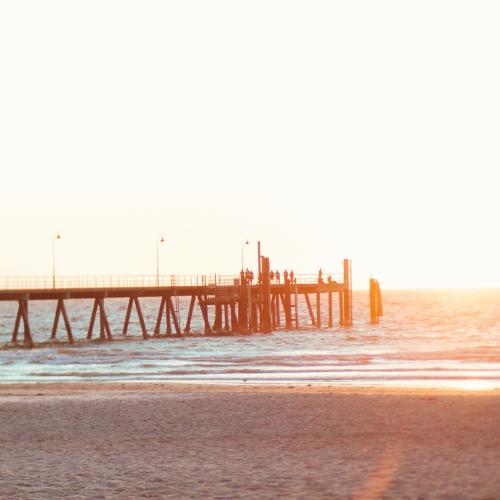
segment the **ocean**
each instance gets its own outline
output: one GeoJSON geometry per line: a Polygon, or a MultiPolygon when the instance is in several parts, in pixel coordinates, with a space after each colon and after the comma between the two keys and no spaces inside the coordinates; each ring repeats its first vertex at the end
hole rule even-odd
{"type": "MultiPolygon", "coordinates": [[[[114,337],[113,341],[84,341],[93,303],[89,301],[67,300],[67,308],[76,341],[73,345],[49,342],[56,303],[51,301],[30,302],[30,319],[33,338],[39,345],[32,349],[10,346],[9,342],[17,308],[15,303],[0,303],[0,382],[107,381],[152,381],[251,384],[310,384],[376,386],[439,387],[469,389],[500,389],[500,290],[418,290],[418,291],[384,291],[384,315],[378,325],[369,325],[368,293],[364,291],[354,292],[354,322],[353,327],[311,328],[305,303],[301,304],[300,317],[303,328],[297,331],[280,330],[268,335],[261,334],[205,337],[201,335],[203,318],[196,311],[191,328],[200,335],[142,340],[138,320],[133,311],[129,335],[124,338],[121,334],[127,303],[124,299],[107,299],[106,308],[114,337]]],[[[140,299],[149,332],[153,330],[159,305],[159,299],[140,299]]],[[[181,299],[180,314],[184,325],[190,299],[181,299]]],[[[57,339],[64,340],[66,335],[61,317],[57,339]]],[[[323,324],[326,325],[326,302],[323,307],[323,324]]]]}

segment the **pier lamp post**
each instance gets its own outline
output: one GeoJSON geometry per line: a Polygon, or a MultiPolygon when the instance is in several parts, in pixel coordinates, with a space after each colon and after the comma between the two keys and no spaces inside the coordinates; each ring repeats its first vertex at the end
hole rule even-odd
{"type": "Polygon", "coordinates": [[[157,263],[156,261],[157,267],[156,271],[157,283],[158,288],[160,285],[160,274],[159,255],[159,248],[160,244],[165,242],[164,238],[165,237],[161,236],[161,239],[157,240],[156,251],[157,263]]]}
{"type": "Polygon", "coordinates": [[[241,268],[244,272],[244,254],[245,246],[251,245],[250,244],[248,240],[243,240],[241,246],[241,268]]]}
{"type": "Polygon", "coordinates": [[[53,237],[52,244],[52,286],[55,290],[56,286],[56,268],[55,249],[55,244],[56,240],[61,240],[61,236],[58,232],[54,238],[53,237]]]}

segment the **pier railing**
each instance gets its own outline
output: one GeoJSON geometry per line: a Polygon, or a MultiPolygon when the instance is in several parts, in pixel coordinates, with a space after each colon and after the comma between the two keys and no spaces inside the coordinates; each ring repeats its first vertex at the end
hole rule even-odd
{"type": "MultiPolygon", "coordinates": [[[[61,289],[108,288],[135,288],[168,287],[211,286],[222,286],[239,285],[241,275],[208,274],[206,275],[162,275],[158,277],[154,275],[101,275],[61,276],[10,276],[0,277],[0,290],[61,289]]],[[[311,284],[318,283],[318,274],[298,274],[294,276],[298,284],[311,284]]],[[[334,280],[334,274],[325,272],[322,279],[326,282],[329,276],[334,280]]],[[[279,280],[275,278],[270,282],[273,284],[284,283],[282,274],[279,280]]],[[[254,278],[253,283],[257,283],[258,279],[254,278]]]]}

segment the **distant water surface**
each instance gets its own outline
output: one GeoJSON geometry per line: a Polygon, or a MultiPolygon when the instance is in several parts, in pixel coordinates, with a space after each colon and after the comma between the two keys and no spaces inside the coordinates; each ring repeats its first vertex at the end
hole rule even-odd
{"type": "MultiPolygon", "coordinates": [[[[129,338],[124,339],[120,334],[128,302],[120,299],[106,300],[106,306],[115,340],[111,342],[84,342],[92,305],[90,301],[67,301],[68,312],[77,342],[73,345],[48,344],[31,349],[5,347],[10,338],[17,307],[15,303],[0,303],[0,363],[0,382],[78,381],[85,380],[156,381],[185,381],[219,383],[306,384],[392,386],[423,386],[481,389],[500,388],[500,290],[455,290],[451,291],[388,291],[384,293],[384,315],[379,325],[368,325],[367,292],[354,292],[354,326],[350,328],[333,327],[319,330],[311,328],[305,303],[300,310],[302,331],[278,331],[269,335],[240,335],[225,337],[194,337],[141,340],[138,322],[134,314],[129,338]]],[[[49,339],[56,302],[30,302],[30,319],[35,341],[41,342],[49,339]]],[[[159,304],[157,299],[141,299],[149,332],[153,329],[159,304]]],[[[187,314],[188,301],[180,300],[180,312],[183,325],[187,314]]],[[[192,329],[202,331],[201,316],[196,313],[192,329]]],[[[61,317],[58,339],[66,338],[61,317]]],[[[326,325],[326,302],[323,306],[323,324],[326,325]]]]}

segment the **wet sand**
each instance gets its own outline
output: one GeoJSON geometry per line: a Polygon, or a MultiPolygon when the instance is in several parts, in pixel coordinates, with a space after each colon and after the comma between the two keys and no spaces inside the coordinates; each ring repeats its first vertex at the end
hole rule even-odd
{"type": "Polygon", "coordinates": [[[402,389],[222,386],[146,383],[89,383],[0,385],[0,498],[259,498],[289,497],[302,498],[475,498],[479,499],[498,498],[500,494],[500,393],[496,392],[472,392],[402,389]]]}

